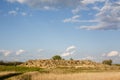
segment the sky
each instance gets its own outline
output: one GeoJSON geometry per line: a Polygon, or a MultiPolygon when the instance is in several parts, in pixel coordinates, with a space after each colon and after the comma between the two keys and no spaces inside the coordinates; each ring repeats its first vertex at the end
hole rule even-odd
{"type": "Polygon", "coordinates": [[[95,61],[100,62],[103,60],[108,59],[112,59],[114,63],[120,63],[120,0],[0,0],[0,60],[9,61],[26,61],[30,59],[48,59],[55,55],[59,55],[63,57],[65,59],[69,59],[71,58],[79,60],[89,59],[95,61]]]}

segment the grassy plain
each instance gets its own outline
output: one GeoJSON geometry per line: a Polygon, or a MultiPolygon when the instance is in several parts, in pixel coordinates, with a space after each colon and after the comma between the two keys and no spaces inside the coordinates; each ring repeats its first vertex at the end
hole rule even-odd
{"type": "Polygon", "coordinates": [[[28,73],[24,73],[24,74],[13,77],[6,79],[7,80],[120,80],[120,72],[93,72],[95,73],[91,72],[93,73],[89,72],[75,73],[61,74],[47,73],[32,72],[26,72],[28,73]]]}
{"type": "Polygon", "coordinates": [[[33,67],[28,67],[16,66],[8,66],[0,65],[0,72],[3,71],[9,71],[20,72],[21,73],[35,71],[44,72],[45,70],[41,68],[33,67]]]}
{"type": "Polygon", "coordinates": [[[73,68],[75,67],[68,68],[64,67],[60,68],[61,67],[56,68],[46,69],[34,67],[30,67],[16,66],[8,66],[0,65],[0,80],[120,80],[120,68],[117,69],[113,68],[113,70],[107,69],[103,70],[99,69],[87,68],[73,68]]]}

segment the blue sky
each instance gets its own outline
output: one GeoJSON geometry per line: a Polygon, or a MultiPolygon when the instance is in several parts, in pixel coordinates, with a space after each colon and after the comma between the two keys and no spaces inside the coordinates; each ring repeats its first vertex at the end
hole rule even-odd
{"type": "Polygon", "coordinates": [[[114,63],[119,63],[120,61],[120,35],[119,37],[120,31],[120,0],[74,0],[76,1],[70,0],[65,0],[67,1],[61,0],[0,0],[0,60],[7,60],[14,61],[12,60],[25,61],[31,59],[42,59],[51,58],[52,56],[57,54],[62,56],[63,58],[68,59],[72,57],[72,58],[77,59],[90,59],[96,61],[100,61],[106,59],[113,59],[114,63]]]}

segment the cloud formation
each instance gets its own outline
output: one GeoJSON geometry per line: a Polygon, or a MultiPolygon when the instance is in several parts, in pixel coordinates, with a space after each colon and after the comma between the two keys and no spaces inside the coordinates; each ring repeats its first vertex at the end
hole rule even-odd
{"type": "Polygon", "coordinates": [[[22,12],[21,14],[22,16],[26,16],[28,14],[26,12],[22,12]]]}
{"type": "Polygon", "coordinates": [[[15,10],[8,11],[8,14],[14,16],[20,15],[23,16],[27,16],[29,14],[26,12],[22,12],[18,9],[20,8],[16,8],[15,10]]]}
{"type": "Polygon", "coordinates": [[[11,51],[7,50],[0,50],[0,54],[1,53],[5,56],[7,56],[12,53],[11,51]]]}
{"type": "Polygon", "coordinates": [[[19,55],[26,52],[25,50],[21,49],[17,51],[16,50],[16,55],[19,55]]]}
{"type": "Polygon", "coordinates": [[[66,23],[67,22],[78,22],[79,20],[77,19],[81,17],[78,15],[76,15],[71,18],[67,18],[62,21],[66,23]]]}
{"type": "Polygon", "coordinates": [[[57,8],[66,8],[70,7],[71,9],[71,7],[77,9],[74,11],[73,12],[79,11],[80,7],[84,5],[93,4],[97,2],[103,2],[106,0],[7,0],[8,2],[15,3],[16,2],[21,4],[25,4],[33,8],[46,9],[47,10],[57,8]]]}
{"type": "Polygon", "coordinates": [[[91,30],[119,30],[120,28],[120,3],[119,5],[120,1],[120,0],[119,0],[116,2],[111,2],[108,0],[108,2],[107,0],[105,4],[96,15],[96,19],[99,21],[97,25],[83,26],[79,27],[82,29],[91,30]]]}
{"type": "Polygon", "coordinates": [[[120,56],[120,53],[117,51],[112,51],[106,54],[103,54],[103,56],[110,57],[120,56]]]}
{"type": "MultiPolygon", "coordinates": [[[[21,4],[25,4],[31,7],[37,8],[44,9],[45,6],[48,6],[47,9],[50,8],[48,9],[53,8],[67,7],[65,6],[69,7],[73,7],[79,5],[82,0],[74,0],[76,1],[70,0],[7,0],[7,1],[12,3],[17,2],[21,4]]],[[[46,9],[46,8],[45,7],[45,9],[46,9]]]]}
{"type": "Polygon", "coordinates": [[[11,11],[9,11],[8,14],[15,16],[17,15],[17,11],[13,10],[11,11]]]}
{"type": "Polygon", "coordinates": [[[68,46],[70,47],[66,48],[65,52],[60,56],[64,56],[63,57],[69,56],[75,53],[76,51],[76,47],[74,46],[68,46]]]}
{"type": "Polygon", "coordinates": [[[46,50],[42,49],[38,49],[37,52],[40,53],[46,50]]]}
{"type": "Polygon", "coordinates": [[[71,18],[67,18],[62,21],[65,23],[69,22],[73,23],[77,23],[77,22],[81,23],[86,22],[91,22],[89,23],[94,22],[99,22],[96,20],[82,20],[78,19],[80,18],[80,15],[76,15],[71,18]]]}
{"type": "MultiPolygon", "coordinates": [[[[91,30],[119,30],[120,28],[120,0],[5,0],[11,3],[15,3],[16,2],[22,4],[28,5],[30,7],[40,9],[47,10],[51,10],[63,8],[67,8],[72,9],[71,12],[74,16],[73,16],[70,18],[66,18],[62,21],[64,22],[81,23],[83,22],[87,24],[92,23],[91,25],[79,25],[80,29],[91,30]],[[81,14],[80,13],[81,10],[86,10],[84,9],[91,10],[92,8],[93,12],[96,11],[98,12],[94,13],[94,19],[92,20],[83,20],[79,19],[81,14]],[[97,3],[99,3],[102,5],[97,5],[97,3]],[[93,6],[88,7],[89,4],[93,6]]],[[[14,15],[18,14],[14,11],[12,11],[10,12],[8,13],[14,15]]],[[[22,13],[23,16],[27,14],[23,13],[22,13]]],[[[83,17],[85,17],[84,15],[83,17]]]]}
{"type": "Polygon", "coordinates": [[[97,2],[104,2],[106,0],[82,0],[82,3],[85,4],[93,4],[97,2]]]}
{"type": "MultiPolygon", "coordinates": [[[[107,0],[82,0],[82,3],[84,6],[79,6],[72,10],[72,12],[74,15],[72,18],[71,16],[71,18],[67,18],[63,20],[64,23],[68,22],[73,23],[87,23],[85,24],[93,23],[90,25],[80,25],[80,29],[91,30],[120,30],[120,0],[113,1],[107,0]],[[84,9],[85,11],[85,9],[89,10],[92,9],[93,11],[97,11],[97,13],[94,13],[94,17],[93,15],[94,19],[92,20],[87,20],[89,19],[85,20],[81,20],[80,18],[80,12],[80,11],[84,9]],[[89,8],[90,7],[85,6],[86,5],[91,4],[95,4],[97,2],[103,2],[104,5],[102,6],[93,6],[89,8]],[[77,16],[79,16],[79,17],[75,17],[75,19],[74,17],[75,16],[76,16],[77,13],[77,16]]],[[[82,17],[84,17],[83,15],[82,17]]]]}
{"type": "Polygon", "coordinates": [[[95,59],[95,58],[91,56],[88,56],[81,59],[86,60],[91,60],[95,59]]]}

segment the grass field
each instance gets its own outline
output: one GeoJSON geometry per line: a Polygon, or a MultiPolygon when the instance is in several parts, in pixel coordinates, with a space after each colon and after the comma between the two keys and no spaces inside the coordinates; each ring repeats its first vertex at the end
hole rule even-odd
{"type": "Polygon", "coordinates": [[[0,66],[0,80],[120,80],[120,71],[118,70],[99,70],[91,69],[87,70],[82,68],[83,69],[79,68],[78,69],[72,68],[59,68],[49,69],[45,69],[33,67],[29,68],[30,67],[14,66],[0,66]]]}
{"type": "Polygon", "coordinates": [[[29,72],[25,73],[21,75],[15,76],[4,80],[120,80],[120,72],[96,72],[92,73],[90,72],[86,73],[82,72],[84,73],[79,73],[65,74],[57,74],[49,73],[45,74],[47,73],[32,72],[29,72]]]}
{"type": "Polygon", "coordinates": [[[34,71],[45,72],[45,70],[41,68],[32,67],[28,67],[16,66],[6,66],[0,65],[0,71],[11,71],[20,72],[21,73],[34,71]]]}

